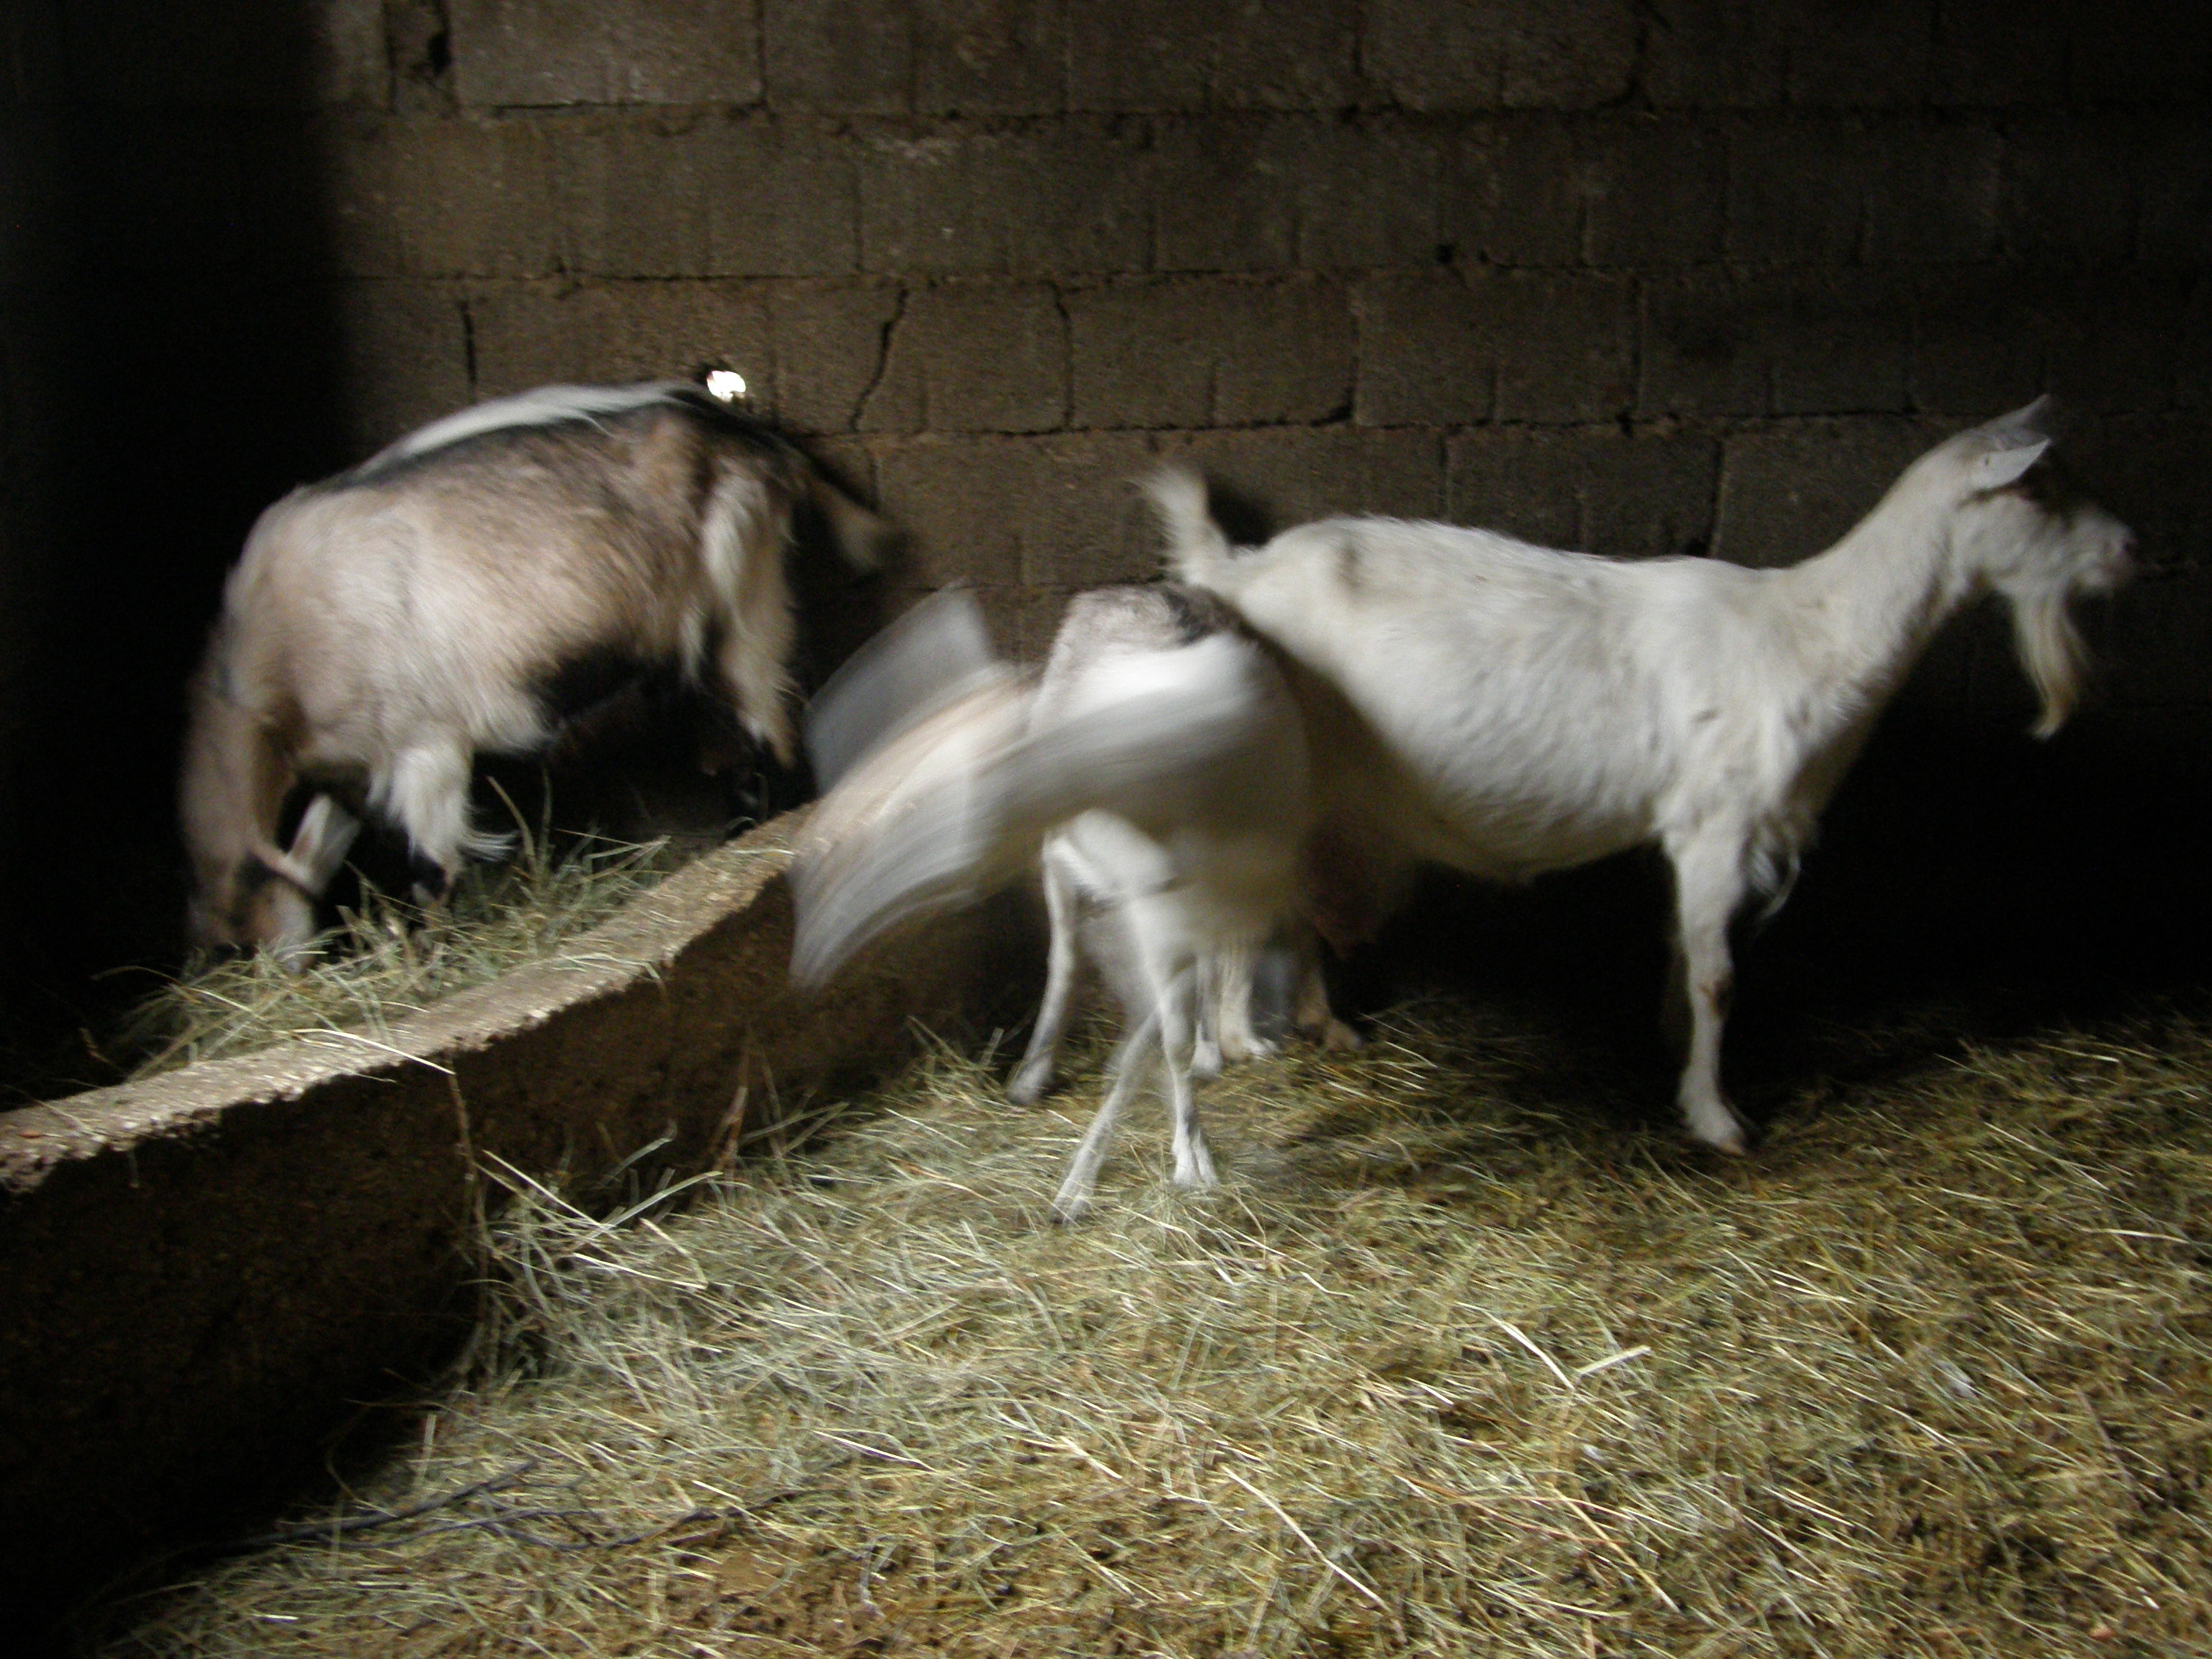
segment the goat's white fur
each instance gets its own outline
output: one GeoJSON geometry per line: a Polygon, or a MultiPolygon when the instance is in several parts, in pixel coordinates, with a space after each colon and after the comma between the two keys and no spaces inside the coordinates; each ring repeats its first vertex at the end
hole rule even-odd
{"type": "Polygon", "coordinates": [[[1945,618],[1986,592],[2009,601],[2022,659],[2044,700],[2039,733],[2054,732],[2075,700],[2080,647],[2065,609],[2072,595],[2110,587],[2130,566],[2130,532],[2036,466],[2051,444],[2040,403],[1942,442],[1909,467],[1870,514],[1830,550],[1790,568],[1752,569],[1705,557],[1622,561],[1537,548],[1487,532],[1377,519],[1337,519],[1297,527],[1256,550],[1234,550],[1208,514],[1202,481],[1173,471],[1154,482],[1179,579],[1218,593],[1286,658],[1308,720],[1321,812],[1308,900],[1323,932],[1345,943],[1370,932],[1417,859],[1509,881],[1580,864],[1648,842],[1662,847],[1675,873],[1680,970],[1692,1018],[1678,1103],[1694,1137],[1729,1152],[1744,1149],[1745,1130],[1720,1089],[1720,1036],[1731,977],[1728,924],[1749,901],[1781,902],[1819,816],[1884,706],[1945,618]]]}
{"type": "Polygon", "coordinates": [[[1215,1180],[1189,1088],[1209,964],[1249,955],[1291,911],[1310,807],[1299,714],[1273,663],[1213,607],[1176,602],[1159,589],[1118,589],[1076,600],[1042,685],[1007,669],[978,678],[943,641],[978,635],[965,594],[944,595],[817,701],[834,724],[841,693],[871,702],[870,684],[882,676],[911,686],[917,656],[962,687],[867,754],[816,811],[795,878],[799,907],[794,975],[817,981],[897,918],[977,895],[1044,854],[1054,924],[1053,982],[1024,1073],[1047,1073],[1067,1007],[1079,935],[1120,994],[1128,1022],[1105,1099],[1074,1156],[1053,1207],[1063,1221],[1085,1212],[1111,1131],[1146,1060],[1158,1055],[1174,1126],[1176,1181],[1202,1188],[1215,1180]]]}
{"type": "Polygon", "coordinates": [[[553,386],[462,411],[406,436],[352,472],[295,491],[262,514],[230,578],[205,659],[193,682],[180,797],[185,838],[194,867],[193,933],[201,943],[264,946],[295,963],[313,931],[313,905],[357,827],[330,790],[397,824],[447,883],[469,857],[496,854],[506,843],[471,824],[467,787],[477,754],[535,752],[556,736],[547,687],[562,668],[596,656],[672,667],[714,684],[758,739],[787,760],[793,752],[787,662],[796,629],[782,556],[792,515],[802,496],[821,510],[847,557],[866,565],[888,527],[832,488],[794,447],[682,381],[621,386],[553,386]],[[286,799],[301,780],[321,787],[289,849],[273,842],[286,799]]]}

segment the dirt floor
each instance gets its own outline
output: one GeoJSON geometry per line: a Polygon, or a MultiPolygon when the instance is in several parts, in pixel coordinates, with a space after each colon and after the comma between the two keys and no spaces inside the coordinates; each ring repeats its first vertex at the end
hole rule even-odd
{"type": "Polygon", "coordinates": [[[1458,994],[1400,1003],[1352,1056],[1300,1050],[1236,1069],[1203,1096],[1224,1187],[1200,1198],[1169,1188],[1158,1113],[1135,1112],[1108,1164],[1093,1220],[1054,1229],[1044,1208],[1097,1090],[1097,1054],[1042,1109],[1005,1104],[996,1056],[936,1052],[889,1088],[761,1135],[736,1171],[598,1217],[496,1168],[515,1199],[488,1231],[486,1321],[450,1386],[333,1505],[88,1620],[87,1644],[111,1655],[925,1654],[2193,1655],[2212,1650],[2212,1000],[1976,1041],[1940,1011],[1875,1027],[1799,1028],[1795,1081],[1768,1088],[1769,1139],[1755,1158],[1729,1162],[1688,1147],[1654,1107],[1663,1089],[1642,1059],[1584,1039],[1565,1008],[1458,994]]]}

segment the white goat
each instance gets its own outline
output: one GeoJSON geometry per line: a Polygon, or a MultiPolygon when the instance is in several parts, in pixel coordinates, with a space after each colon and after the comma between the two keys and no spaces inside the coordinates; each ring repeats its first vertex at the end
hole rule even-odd
{"type": "Polygon", "coordinates": [[[197,943],[265,947],[295,963],[314,929],[313,907],[367,810],[397,823],[441,892],[469,856],[496,854],[503,842],[471,827],[467,796],[474,756],[541,750],[557,732],[564,695],[653,666],[713,681],[751,732],[785,761],[793,755],[787,663],[795,627],[782,556],[796,506],[811,501],[851,562],[869,566],[887,526],[833,489],[792,443],[684,381],[613,386],[552,386],[465,410],[410,434],[350,472],[295,491],[262,514],[230,578],[204,663],[192,681],[179,804],[195,881],[190,921],[197,943]],[[302,781],[317,789],[289,850],[274,840],[287,798],[302,781]]]}
{"type": "Polygon", "coordinates": [[[1212,1000],[1235,975],[1208,973],[1209,964],[1249,957],[1291,911],[1310,811],[1300,717],[1278,672],[1217,602],[1169,586],[1086,593],[1073,603],[1041,683],[971,655],[981,631],[966,594],[941,595],[855,661],[816,702],[844,753],[850,702],[883,709],[877,685],[949,688],[859,763],[817,809],[796,878],[799,915],[793,974],[814,981],[898,917],[975,896],[1043,854],[1053,926],[1051,976],[1036,1035],[1013,1088],[1031,1099],[1047,1080],[1073,993],[1079,937],[1122,1000],[1127,1021],[1106,1097],[1079,1147],[1053,1206],[1062,1221],[1084,1213],[1115,1121],[1150,1054],[1158,1051],[1173,1122],[1176,1182],[1201,1188],[1215,1180],[1188,1079],[1212,1000]]]}
{"type": "Polygon", "coordinates": [[[1689,1043],[1678,1100],[1691,1133],[1724,1152],[1742,1152],[1746,1131],[1720,1089],[1720,1043],[1732,972],[1727,930],[1747,902],[1781,903],[1823,809],[1883,707],[1945,618],[1986,592],[2009,602],[2021,661],[2043,697],[2039,736],[2056,732],[2076,699],[2081,648],[2066,609],[2073,595],[2109,589],[2131,565],[2130,532],[2039,465],[2051,444],[2044,401],[1941,443],[1910,466],[1872,512],[1834,547],[1790,568],[1754,570],[1704,557],[1620,561],[1536,548],[1486,532],[1376,519],[1335,519],[1290,530],[1259,550],[1234,550],[1208,514],[1202,481],[1170,471],[1152,486],[1171,531],[1171,567],[1182,580],[1215,592],[1293,665],[1291,681],[1306,711],[1322,824],[1315,839],[1306,902],[1323,933],[1342,946],[1372,930],[1418,858],[1492,878],[1518,880],[1656,841],[1673,866],[1679,921],[1677,975],[1688,997],[1689,1043]]]}
{"type": "MultiPolygon", "coordinates": [[[[1109,810],[1082,813],[1046,836],[1042,850],[1043,887],[1050,927],[1047,983],[1028,1048],[1009,1082],[1008,1096],[1018,1103],[1031,1103],[1050,1086],[1086,952],[1102,968],[1133,1023],[1158,1000],[1157,940],[1206,935],[1191,963],[1191,1075],[1217,1075],[1224,1060],[1244,1060],[1275,1051],[1252,1024],[1253,969],[1263,937],[1224,936],[1192,926],[1188,899],[1182,891],[1162,893],[1164,849],[1109,810]]],[[[1070,601],[1030,707],[1032,726],[1051,722],[1085,703],[1098,671],[1122,654],[1180,648],[1210,635],[1242,633],[1234,615],[1211,594],[1171,584],[1094,589],[1070,601]]],[[[1291,1024],[1333,1047],[1357,1047],[1358,1037],[1330,1015],[1310,928],[1291,929],[1297,978],[1291,1024]]]]}

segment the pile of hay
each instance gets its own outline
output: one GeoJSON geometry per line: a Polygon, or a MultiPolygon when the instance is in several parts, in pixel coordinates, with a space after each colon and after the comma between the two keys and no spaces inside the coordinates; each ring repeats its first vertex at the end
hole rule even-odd
{"type": "Polygon", "coordinates": [[[517,855],[504,863],[473,866],[463,872],[446,903],[426,909],[364,884],[358,908],[340,909],[338,924],[318,939],[315,956],[302,971],[289,972],[260,952],[198,964],[147,995],[123,1020],[102,1055],[135,1080],[198,1062],[338,1030],[381,1042],[392,1024],[459,990],[490,981],[525,964],[556,958],[574,940],[662,878],[677,862],[666,842],[632,844],[592,836],[520,831],[517,855]]]}
{"type": "Polygon", "coordinates": [[[1881,1077],[1807,1084],[1754,1160],[1719,1161],[1637,1116],[1631,1083],[1597,1072],[1540,1015],[1431,1000],[1399,1010],[1358,1055],[1298,1053],[1239,1069],[1204,1097],[1224,1188],[1198,1199],[1170,1189],[1157,1114],[1137,1112],[1107,1167],[1094,1221],[1056,1231],[1045,1210],[1097,1079],[1037,1110],[1004,1104],[993,1066],[938,1052],[818,1136],[695,1189],[689,1208],[597,1222],[525,1182],[496,1237],[494,1304],[462,1384],[422,1418],[418,1445],[285,1542],[207,1570],[105,1650],[118,1655],[1370,1654],[1935,1656],[2203,1653],[2212,1643],[2212,1019],[2177,1014],[1911,1061],[1881,1077]]]}

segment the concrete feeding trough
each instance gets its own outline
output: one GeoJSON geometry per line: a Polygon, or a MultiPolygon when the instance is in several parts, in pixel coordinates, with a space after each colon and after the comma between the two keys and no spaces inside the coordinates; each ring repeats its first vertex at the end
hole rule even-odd
{"type": "Polygon", "coordinates": [[[530,1174],[653,1183],[728,1157],[738,1137],[825,1089],[866,1080],[912,1050],[916,1028],[969,1024],[1021,971],[1005,910],[951,919],[890,945],[818,996],[787,986],[792,909],[785,869],[799,814],[790,814],[678,872],[550,960],[450,997],[371,1039],[309,1039],[0,1115],[0,1597],[33,1618],[146,1550],[220,1537],[314,1471],[330,1437],[367,1403],[392,1396],[450,1350],[466,1312],[467,1246],[487,1155],[530,1174]]]}

